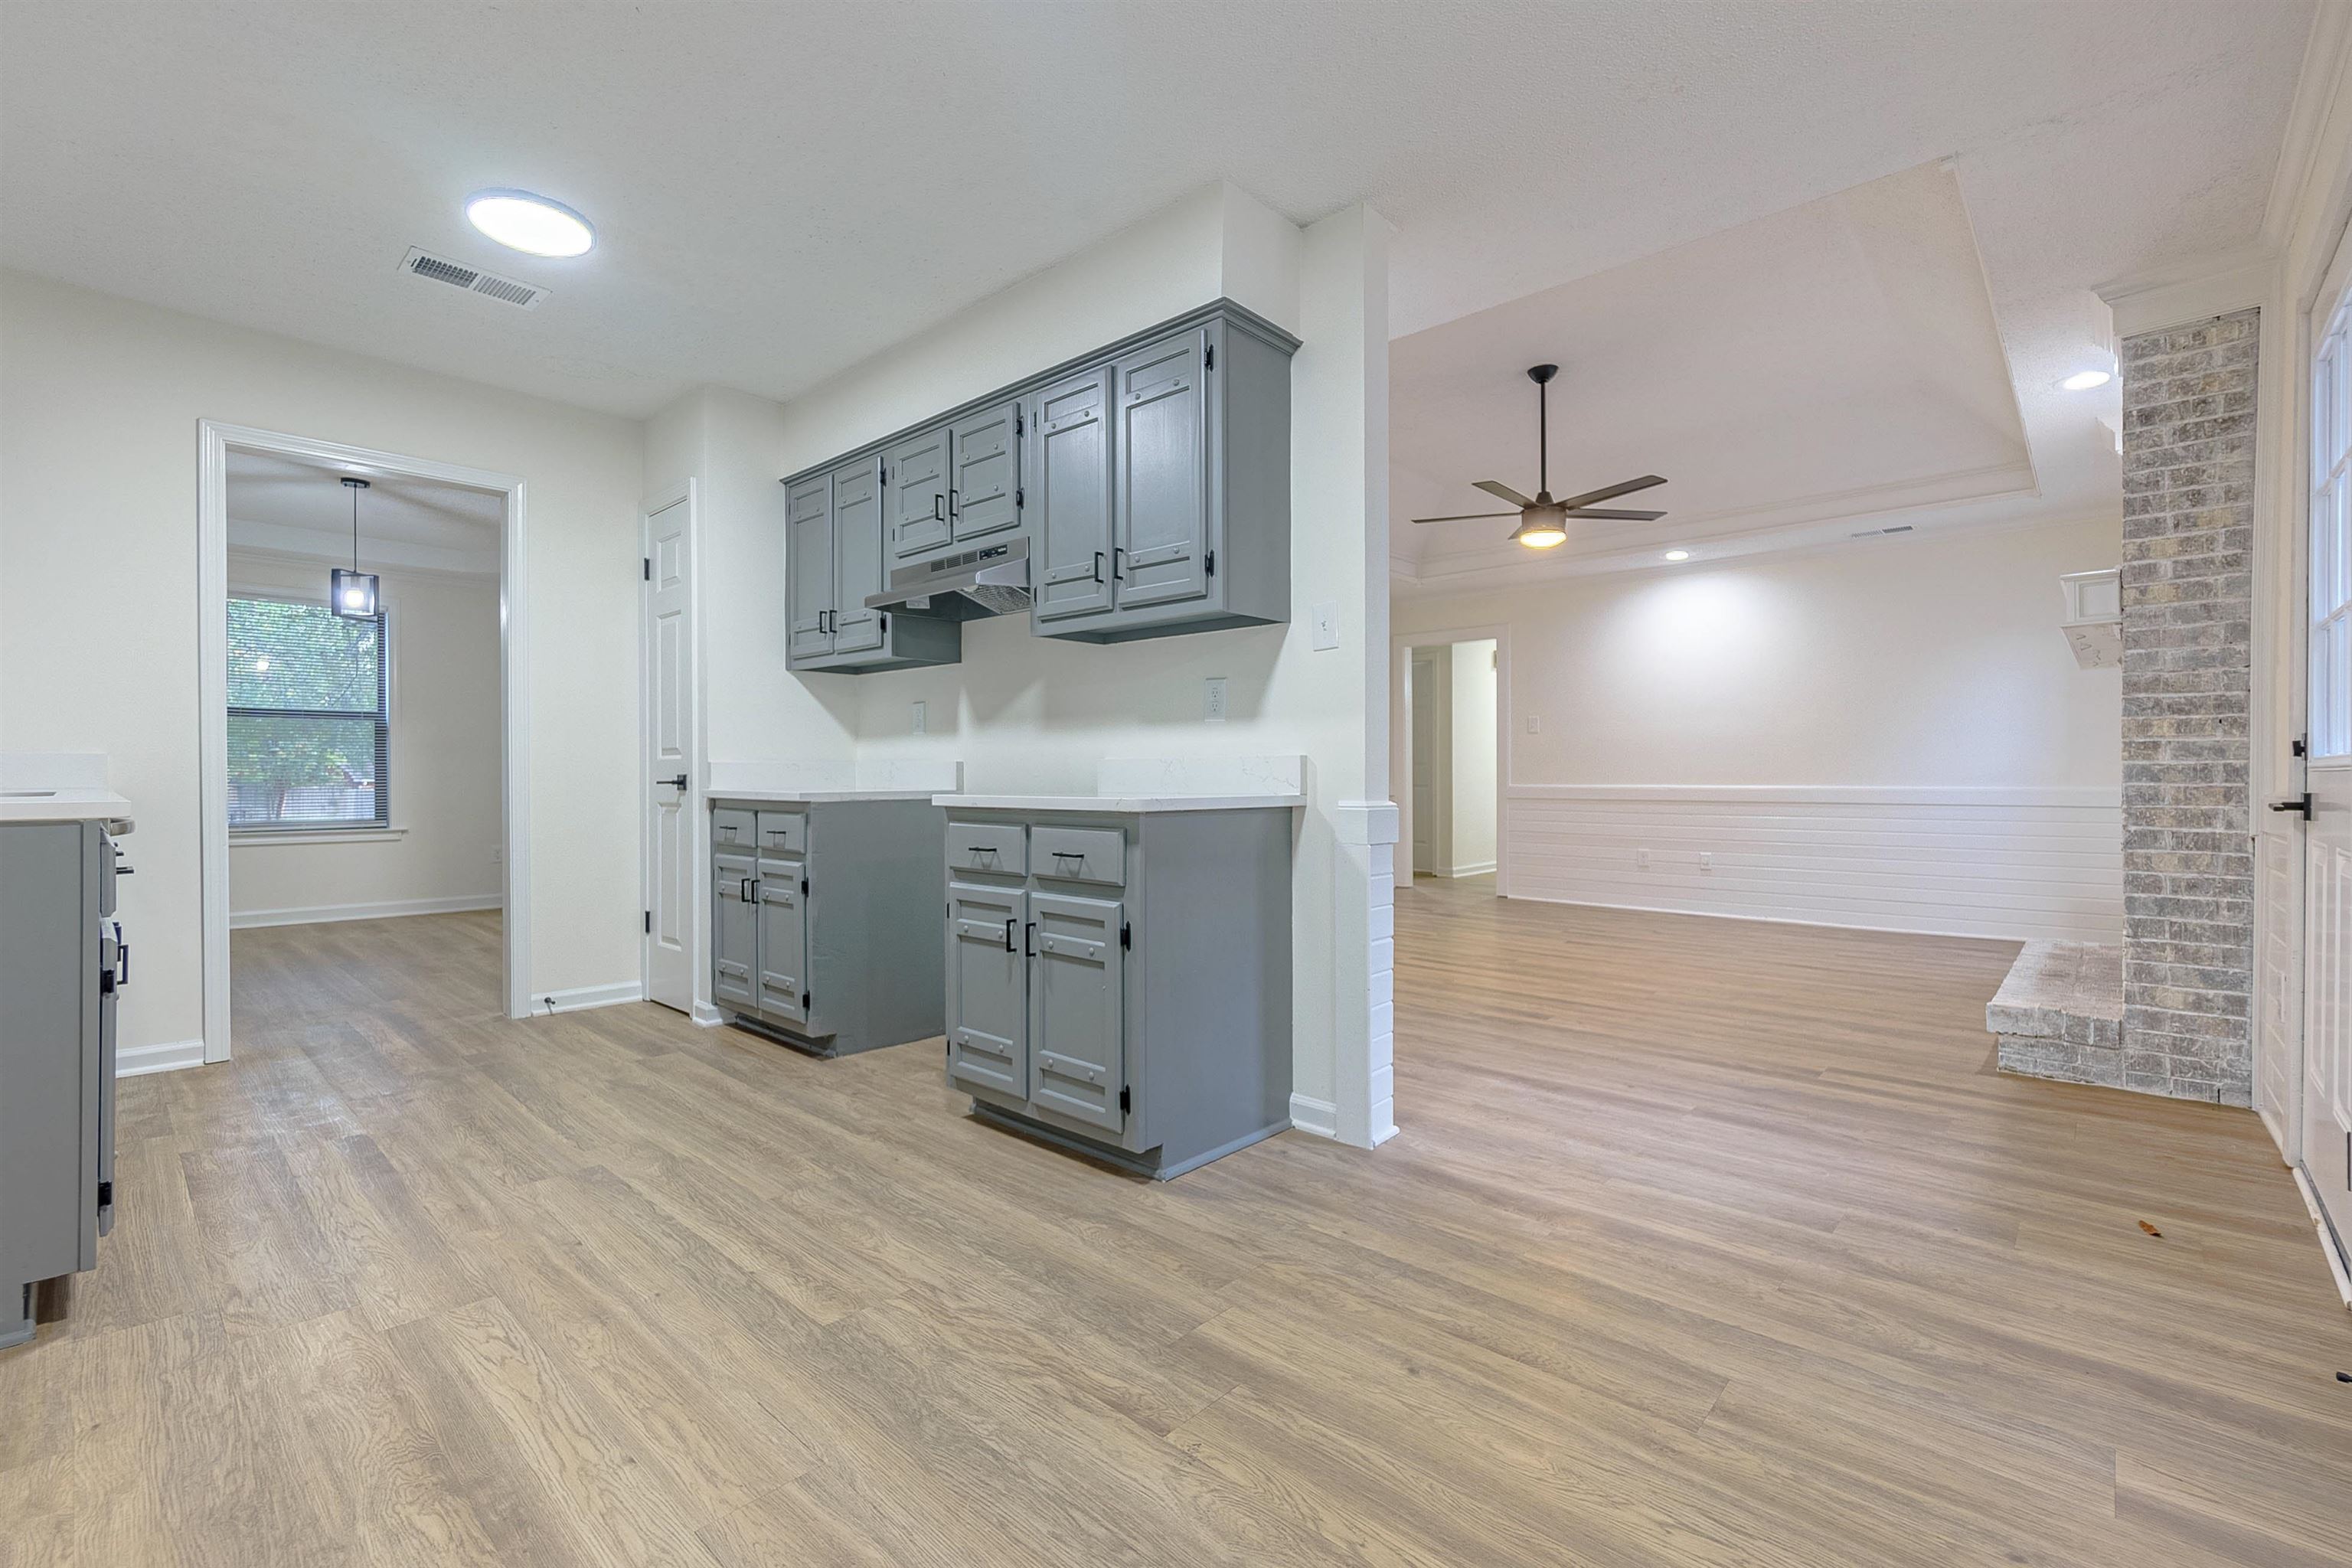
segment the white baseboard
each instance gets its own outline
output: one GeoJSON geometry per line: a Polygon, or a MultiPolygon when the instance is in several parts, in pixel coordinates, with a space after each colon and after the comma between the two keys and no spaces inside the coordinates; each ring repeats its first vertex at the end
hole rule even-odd
{"type": "Polygon", "coordinates": [[[2352,1261],[2348,1261],[2339,1248],[2336,1236],[2304,1169],[2297,1167],[2294,1173],[2299,1195],[2303,1198],[2316,1231],[2318,1243],[2327,1263],[2339,1296],[2347,1309],[2352,1309],[2352,1261]]]}
{"type": "Polygon", "coordinates": [[[696,1025],[705,1027],[714,1027],[727,1023],[727,1016],[713,1005],[698,1000],[695,1004],[691,1017],[696,1025]]]}
{"type": "Polygon", "coordinates": [[[1448,878],[1462,878],[1493,873],[1496,868],[1496,863],[1494,859],[1459,865],[1434,874],[1448,878]]]}
{"type": "Polygon", "coordinates": [[[1333,1103],[1294,1093],[1290,1100],[1290,1110],[1293,1126],[1297,1130],[1329,1139],[1337,1139],[1337,1110],[1333,1103]]]}
{"type": "Polygon", "coordinates": [[[230,914],[231,930],[382,919],[417,915],[498,910],[503,901],[498,894],[422,900],[394,900],[372,903],[238,911],[230,914]]]}
{"type": "Polygon", "coordinates": [[[643,984],[638,980],[607,984],[532,994],[533,1014],[562,1013],[643,1001],[643,984]]]}
{"type": "Polygon", "coordinates": [[[202,1038],[119,1048],[117,1054],[117,1078],[125,1078],[182,1069],[205,1065],[204,1044],[202,1038]]]}

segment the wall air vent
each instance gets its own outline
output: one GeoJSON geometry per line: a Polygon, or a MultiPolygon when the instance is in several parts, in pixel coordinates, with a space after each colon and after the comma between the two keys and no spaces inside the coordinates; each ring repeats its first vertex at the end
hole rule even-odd
{"type": "Polygon", "coordinates": [[[1849,536],[1856,539],[1908,533],[1914,531],[1914,525],[1903,524],[1856,531],[1849,536]]]}
{"type": "Polygon", "coordinates": [[[480,270],[413,247],[402,260],[401,270],[412,276],[457,288],[511,305],[526,309],[535,308],[550,292],[545,289],[480,270]]]}

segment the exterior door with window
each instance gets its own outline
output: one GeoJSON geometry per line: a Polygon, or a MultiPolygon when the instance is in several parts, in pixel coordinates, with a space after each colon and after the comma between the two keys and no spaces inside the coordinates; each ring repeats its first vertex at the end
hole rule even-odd
{"type": "Polygon", "coordinates": [[[364,618],[338,616],[322,602],[257,594],[233,594],[227,604],[227,691],[228,812],[231,832],[380,828],[389,826],[389,630],[384,612],[364,618]]]}
{"type": "Polygon", "coordinates": [[[2352,298],[2339,286],[2325,316],[2315,313],[2307,579],[2307,820],[2305,836],[2303,1165],[2342,1251],[2352,1255],[2352,298]]]}

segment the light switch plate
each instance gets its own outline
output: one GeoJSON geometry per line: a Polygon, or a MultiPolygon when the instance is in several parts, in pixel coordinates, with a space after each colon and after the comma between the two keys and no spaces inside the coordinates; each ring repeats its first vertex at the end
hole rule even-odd
{"type": "Polygon", "coordinates": [[[1529,714],[1526,720],[1526,730],[1528,733],[1532,734],[1538,733],[1540,721],[1538,715],[1529,714]]]}
{"type": "Polygon", "coordinates": [[[1204,683],[1204,721],[1208,722],[1223,722],[1227,715],[1227,677],[1206,677],[1204,683]]]}
{"type": "Polygon", "coordinates": [[[927,703],[921,700],[911,702],[910,733],[918,735],[928,733],[927,714],[927,703]]]}
{"type": "Polygon", "coordinates": [[[1315,604],[1311,611],[1312,646],[1315,650],[1331,650],[1339,647],[1339,606],[1337,601],[1327,601],[1315,604]]]}

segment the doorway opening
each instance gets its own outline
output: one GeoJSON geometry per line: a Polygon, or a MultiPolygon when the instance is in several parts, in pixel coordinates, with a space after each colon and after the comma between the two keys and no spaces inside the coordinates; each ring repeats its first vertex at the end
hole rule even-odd
{"type": "Polygon", "coordinates": [[[1506,659],[1501,634],[1491,628],[1463,632],[1400,637],[1393,767],[1400,819],[1394,871],[1399,887],[1410,887],[1415,879],[1435,879],[1502,892],[1500,870],[1507,826],[1504,819],[1503,713],[1506,659]]]}
{"type": "MultiPolygon", "coordinates": [[[[464,923],[475,962],[435,975],[435,984],[478,987],[485,1015],[530,1012],[521,581],[524,496],[520,479],[373,450],[207,422],[202,426],[200,689],[205,1060],[230,1057],[232,963],[306,970],[398,949],[396,929],[353,924],[427,915],[464,923]]],[[[266,1006],[350,988],[261,986],[266,1006]]]]}

